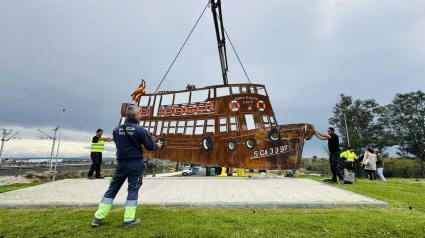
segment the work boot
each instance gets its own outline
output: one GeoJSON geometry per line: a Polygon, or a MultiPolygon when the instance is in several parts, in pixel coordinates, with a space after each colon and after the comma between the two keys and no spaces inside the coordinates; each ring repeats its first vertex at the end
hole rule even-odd
{"type": "Polygon", "coordinates": [[[101,220],[94,218],[93,217],[92,223],[92,227],[99,227],[101,222],[101,220]]]}
{"type": "Polygon", "coordinates": [[[123,228],[127,228],[133,225],[137,224],[141,222],[141,219],[139,218],[137,218],[132,221],[128,222],[124,222],[123,224],[123,228]]]}
{"type": "Polygon", "coordinates": [[[341,179],[337,182],[340,184],[344,184],[344,179],[341,179]]]}
{"type": "Polygon", "coordinates": [[[94,179],[94,177],[92,176],[87,175],[87,178],[90,179],[94,179]]]}

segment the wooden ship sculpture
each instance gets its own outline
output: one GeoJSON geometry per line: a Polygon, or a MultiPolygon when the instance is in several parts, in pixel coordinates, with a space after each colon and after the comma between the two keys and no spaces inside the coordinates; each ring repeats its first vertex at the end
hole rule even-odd
{"type": "MultiPolygon", "coordinates": [[[[142,115],[139,125],[145,128],[153,138],[165,141],[163,148],[153,151],[144,150],[144,155],[148,157],[218,167],[266,170],[278,170],[299,169],[305,141],[311,139],[314,135],[314,127],[306,123],[278,125],[265,86],[260,84],[228,84],[227,77],[227,61],[225,48],[224,31],[221,14],[221,5],[220,0],[210,1],[213,14],[223,77],[223,84],[197,88],[193,85],[187,85],[186,90],[174,91],[161,91],[151,94],[145,92],[145,82],[142,83],[132,96],[136,99],[142,115]],[[218,23],[220,19],[220,28],[218,23]]],[[[126,118],[125,112],[130,103],[122,103],[120,124],[124,123],[126,118]]]]}

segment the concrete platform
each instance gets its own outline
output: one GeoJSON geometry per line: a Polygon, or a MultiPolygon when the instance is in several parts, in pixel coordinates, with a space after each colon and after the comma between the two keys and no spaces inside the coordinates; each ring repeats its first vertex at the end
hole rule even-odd
{"type": "MultiPolygon", "coordinates": [[[[227,207],[259,207],[270,208],[283,207],[306,208],[352,206],[369,206],[388,207],[387,203],[309,179],[291,178],[229,177],[162,177],[158,178],[146,177],[139,192],[138,204],[151,204],[165,206],[227,207]]],[[[0,194],[0,207],[42,207],[97,206],[108,187],[108,179],[99,180],[79,179],[67,179],[8,192],[0,194]]],[[[121,189],[114,201],[114,206],[124,206],[127,193],[127,181],[121,189]]]]}

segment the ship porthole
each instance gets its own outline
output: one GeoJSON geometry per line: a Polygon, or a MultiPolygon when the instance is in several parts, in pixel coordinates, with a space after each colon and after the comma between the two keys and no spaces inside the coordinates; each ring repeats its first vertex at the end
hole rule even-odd
{"type": "Polygon", "coordinates": [[[166,142],[164,138],[158,138],[158,142],[163,142],[163,145],[159,148],[161,149],[165,146],[166,142]]]}
{"type": "Polygon", "coordinates": [[[268,135],[268,139],[271,141],[276,142],[280,140],[281,138],[281,136],[278,130],[271,130],[268,135]]]}
{"type": "Polygon", "coordinates": [[[203,137],[202,142],[202,146],[203,150],[207,152],[211,151],[213,147],[213,143],[212,139],[208,136],[204,136],[206,137],[203,137]]]}
{"type": "Polygon", "coordinates": [[[256,144],[256,142],[253,138],[249,138],[245,140],[245,144],[247,148],[251,150],[255,148],[256,144]]]}
{"type": "Polygon", "coordinates": [[[231,151],[235,151],[238,147],[238,145],[236,141],[234,140],[230,140],[227,144],[227,146],[230,152],[231,151]]]}

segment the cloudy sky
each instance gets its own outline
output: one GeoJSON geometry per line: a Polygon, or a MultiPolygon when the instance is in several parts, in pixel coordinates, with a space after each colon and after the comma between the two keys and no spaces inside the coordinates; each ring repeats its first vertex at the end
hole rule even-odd
{"type": "MultiPolygon", "coordinates": [[[[60,155],[88,155],[87,142],[97,128],[103,128],[107,137],[119,120],[121,103],[132,101],[130,96],[143,78],[147,83],[147,92],[154,92],[206,4],[207,0],[165,1],[112,1],[2,0],[0,11],[0,127],[20,132],[21,138],[6,142],[2,157],[39,155],[50,156],[51,140],[40,140],[39,128],[53,135],[52,129],[61,124],[62,108],[66,108],[62,135],[69,136],[61,142],[60,155]]],[[[247,0],[223,0],[222,4],[224,25],[252,82],[266,85],[279,124],[308,122],[325,133],[332,108],[341,92],[361,99],[374,98],[382,105],[389,103],[396,93],[403,93],[425,88],[425,0],[397,0],[267,0],[262,2],[247,0]]],[[[209,7],[159,90],[181,90],[188,84],[194,84],[198,87],[222,83],[212,14],[209,7]]],[[[229,83],[238,83],[247,81],[234,53],[228,43],[229,83]]],[[[323,142],[315,138],[305,144],[304,157],[315,155],[324,156],[323,142]]]]}

